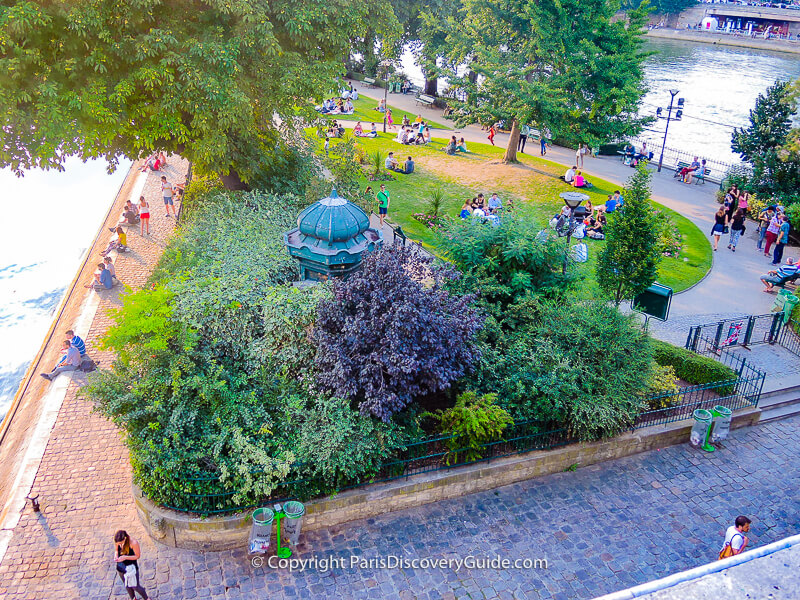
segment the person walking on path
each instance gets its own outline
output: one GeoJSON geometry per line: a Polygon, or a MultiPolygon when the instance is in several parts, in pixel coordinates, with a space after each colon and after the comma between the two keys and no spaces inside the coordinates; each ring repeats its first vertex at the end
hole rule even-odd
{"type": "Polygon", "coordinates": [[[737,555],[742,553],[746,547],[749,539],[744,534],[750,531],[751,520],[745,516],[736,516],[734,525],[730,526],[726,531],[724,544],[719,554],[719,560],[737,555]]]}
{"type": "Polygon", "coordinates": [[[527,138],[530,132],[530,128],[527,124],[523,124],[520,128],[520,131],[518,145],[518,151],[524,154],[525,143],[526,145],[527,138]]]}
{"type": "Polygon", "coordinates": [[[144,196],[140,196],[139,206],[140,218],[140,235],[150,235],[149,227],[150,213],[150,208],[144,196]]]}
{"type": "Polygon", "coordinates": [[[545,134],[542,132],[540,135],[540,155],[544,157],[547,153],[547,140],[545,134]]]}
{"type": "Polygon", "coordinates": [[[394,129],[396,128],[394,123],[391,109],[387,108],[385,113],[387,126],[390,129],[394,129]]]}
{"type": "Polygon", "coordinates": [[[747,216],[749,206],[749,202],[751,198],[751,196],[749,192],[745,190],[742,190],[739,197],[738,208],[742,210],[744,215],[747,216]]]}
{"type": "Polygon", "coordinates": [[[384,225],[384,221],[387,214],[390,201],[390,196],[384,184],[380,184],[380,190],[377,195],[377,199],[379,206],[379,215],[381,229],[384,225]]]}
{"type": "Polygon", "coordinates": [[[61,349],[62,357],[50,373],[40,373],[40,376],[50,381],[56,378],[60,373],[74,371],[79,367],[82,361],[80,351],[67,340],[63,340],[61,349]]]}
{"type": "Polygon", "coordinates": [[[758,216],[759,224],[759,231],[758,229],[759,238],[757,244],[757,250],[762,250],[764,241],[768,227],[772,218],[776,215],[773,207],[769,206],[761,211],[758,216]]]}
{"type": "Polygon", "coordinates": [[[728,223],[728,215],[723,205],[719,209],[715,215],[715,223],[710,234],[713,236],[714,240],[713,250],[717,252],[719,242],[721,237],[726,231],[728,223]]]}
{"type": "Polygon", "coordinates": [[[576,164],[580,169],[584,169],[584,156],[587,150],[584,144],[580,143],[576,152],[576,164]]]}
{"type": "Polygon", "coordinates": [[[116,569],[123,583],[130,598],[135,599],[137,591],[140,594],[143,600],[148,600],[148,596],[145,590],[140,584],[140,573],[138,560],[141,556],[141,550],[138,541],[130,537],[127,532],[123,530],[118,530],[114,536],[115,548],[115,557],[116,569]]]}
{"type": "Polygon", "coordinates": [[[745,231],[745,212],[741,207],[736,210],[730,223],[730,235],[728,248],[734,252],[736,251],[736,247],[741,236],[745,231]]]}
{"type": "Polygon", "coordinates": [[[770,219],[765,236],[766,244],[764,248],[764,256],[769,256],[771,245],[777,241],[781,225],[780,215],[777,213],[770,219]]]}
{"type": "Polygon", "coordinates": [[[776,265],[780,264],[783,258],[783,254],[785,245],[788,244],[790,227],[787,215],[785,213],[781,215],[781,224],[780,224],[773,256],[772,264],[776,265]]]}
{"type": "Polygon", "coordinates": [[[175,213],[173,197],[173,187],[167,180],[166,176],[161,176],[161,185],[162,195],[165,206],[166,213],[165,216],[168,217],[170,216],[170,206],[172,209],[172,216],[175,217],[175,213]]]}
{"type": "Polygon", "coordinates": [[[495,125],[494,124],[490,126],[488,136],[487,136],[489,140],[493,146],[495,145],[494,140],[496,133],[495,125]]]}

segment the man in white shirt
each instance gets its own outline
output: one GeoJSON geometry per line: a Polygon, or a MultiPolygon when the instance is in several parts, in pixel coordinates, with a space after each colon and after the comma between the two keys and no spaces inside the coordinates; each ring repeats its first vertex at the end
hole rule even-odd
{"type": "Polygon", "coordinates": [[[577,166],[572,166],[571,168],[567,170],[562,178],[566,183],[572,183],[575,177],[577,166]]]}
{"type": "Polygon", "coordinates": [[[729,545],[732,552],[731,556],[739,554],[743,552],[748,542],[748,538],[744,534],[749,532],[751,520],[745,516],[739,516],[735,519],[735,523],[726,530],[725,540],[722,551],[729,545]]]}
{"type": "Polygon", "coordinates": [[[398,170],[398,161],[394,157],[393,152],[390,152],[385,160],[385,168],[388,170],[398,170]]]}

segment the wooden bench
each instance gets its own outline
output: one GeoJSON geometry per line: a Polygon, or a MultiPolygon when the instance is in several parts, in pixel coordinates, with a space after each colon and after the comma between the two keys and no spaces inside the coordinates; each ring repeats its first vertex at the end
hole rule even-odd
{"type": "Polygon", "coordinates": [[[686,162],[682,161],[678,161],[675,168],[675,173],[673,177],[674,178],[680,178],[681,176],[680,174],[682,169],[687,168],[691,165],[690,164],[686,162]]]}
{"type": "Polygon", "coordinates": [[[364,84],[365,83],[370,87],[377,87],[376,84],[376,78],[366,77],[363,80],[364,84]]]}
{"type": "Polygon", "coordinates": [[[711,171],[710,168],[705,168],[702,173],[697,170],[693,175],[695,185],[699,184],[702,181],[703,184],[705,184],[706,177],[710,175],[711,171]]]}
{"type": "Polygon", "coordinates": [[[774,284],[774,287],[784,288],[788,285],[795,287],[797,286],[797,281],[800,276],[800,271],[792,275],[783,279],[778,283],[774,284]]]}
{"type": "Polygon", "coordinates": [[[415,102],[419,104],[428,105],[426,106],[431,106],[435,103],[435,98],[429,95],[421,94],[415,98],[415,102]]]}

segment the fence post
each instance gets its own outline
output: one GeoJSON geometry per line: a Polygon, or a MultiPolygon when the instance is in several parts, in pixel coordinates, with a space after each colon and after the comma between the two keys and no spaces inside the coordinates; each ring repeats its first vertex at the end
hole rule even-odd
{"type": "Polygon", "coordinates": [[[719,349],[719,346],[722,335],[724,325],[724,321],[720,321],[718,324],[713,347],[715,351],[719,349]]]}
{"type": "Polygon", "coordinates": [[[689,350],[694,350],[693,345],[693,335],[695,331],[696,327],[697,326],[691,326],[689,330],[685,344],[685,348],[689,350]]]}
{"type": "Polygon", "coordinates": [[[774,314],[770,329],[768,336],[768,343],[772,345],[777,341],[778,335],[780,331],[784,316],[783,311],[774,314]]]}
{"type": "Polygon", "coordinates": [[[741,345],[746,348],[749,344],[751,339],[755,324],[755,317],[751,315],[748,318],[747,328],[745,333],[744,340],[741,345]]]}

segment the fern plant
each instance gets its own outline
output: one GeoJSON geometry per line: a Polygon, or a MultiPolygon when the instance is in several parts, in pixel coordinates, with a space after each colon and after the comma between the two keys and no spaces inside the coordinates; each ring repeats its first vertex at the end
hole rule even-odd
{"type": "Polygon", "coordinates": [[[513,423],[511,416],[503,409],[495,404],[497,397],[496,393],[479,396],[474,391],[467,391],[458,396],[455,406],[444,411],[437,411],[436,415],[443,433],[453,435],[446,443],[450,451],[446,458],[446,465],[458,462],[461,454],[461,462],[471,462],[482,458],[485,444],[500,440],[505,429],[513,423]]]}

